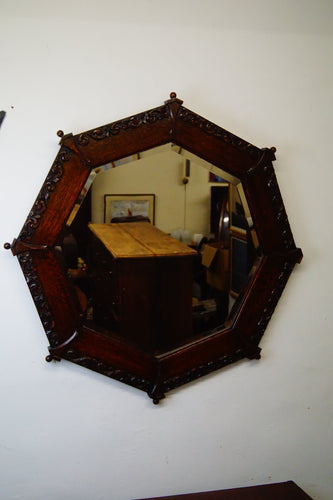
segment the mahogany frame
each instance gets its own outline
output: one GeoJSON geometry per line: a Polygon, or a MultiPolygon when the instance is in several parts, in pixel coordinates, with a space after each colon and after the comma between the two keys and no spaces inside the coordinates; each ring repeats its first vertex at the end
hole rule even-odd
{"type": "Polygon", "coordinates": [[[259,149],[184,107],[174,92],[164,105],[77,135],[59,133],[61,147],[37,198],[17,239],[11,244],[4,244],[17,256],[50,344],[47,361],[65,359],[145,391],[157,404],[167,391],[243,358],[261,358],[259,343],[295,264],[302,260],[302,251],[295,245],[272,164],[275,159],[275,148],[259,149]],[[237,300],[238,308],[229,327],[217,328],[209,335],[167,353],[155,356],[134,348],[126,342],[101,334],[82,325],[79,309],[72,293],[68,277],[57,258],[55,246],[78,197],[92,169],[102,165],[169,142],[176,144],[241,180],[262,252],[259,264],[246,290],[237,300]]]}

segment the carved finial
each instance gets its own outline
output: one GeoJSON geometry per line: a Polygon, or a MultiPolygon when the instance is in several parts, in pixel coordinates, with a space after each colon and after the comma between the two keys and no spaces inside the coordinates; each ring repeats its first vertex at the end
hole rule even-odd
{"type": "Polygon", "coordinates": [[[170,99],[167,100],[166,99],[165,104],[176,105],[182,105],[183,103],[183,101],[177,98],[177,96],[176,92],[172,92],[169,94],[170,98],[170,99]]]}
{"type": "Polygon", "coordinates": [[[7,250],[11,249],[11,244],[7,242],[5,243],[4,244],[4,248],[7,250]]]}
{"type": "Polygon", "coordinates": [[[275,153],[277,149],[275,148],[277,147],[272,147],[270,148],[273,153],[275,153]]]}
{"type": "Polygon", "coordinates": [[[61,359],[61,358],[57,356],[50,353],[50,354],[45,357],[45,361],[47,361],[49,363],[53,361],[60,361],[61,359]]]}
{"type": "Polygon", "coordinates": [[[64,136],[64,132],[62,130],[58,130],[57,132],[57,136],[62,137],[64,136]]]}

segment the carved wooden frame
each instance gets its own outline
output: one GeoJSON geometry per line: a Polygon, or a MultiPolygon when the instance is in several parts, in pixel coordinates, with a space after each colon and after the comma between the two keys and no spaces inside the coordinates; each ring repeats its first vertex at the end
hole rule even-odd
{"type": "Polygon", "coordinates": [[[170,390],[243,358],[261,358],[259,343],[295,264],[301,261],[302,253],[295,245],[272,164],[275,159],[275,148],[259,149],[184,107],[174,92],[164,105],[77,135],[59,133],[61,147],[28,217],[17,239],[11,244],[4,244],[17,256],[50,344],[47,361],[65,359],[145,391],[156,403],[170,390]],[[78,308],[69,285],[68,277],[59,262],[54,248],[78,197],[92,169],[102,165],[169,142],[173,142],[240,179],[247,199],[262,252],[262,257],[246,291],[239,297],[232,323],[229,327],[216,328],[211,334],[165,354],[155,356],[136,349],[125,342],[101,334],[82,325],[78,308]]]}

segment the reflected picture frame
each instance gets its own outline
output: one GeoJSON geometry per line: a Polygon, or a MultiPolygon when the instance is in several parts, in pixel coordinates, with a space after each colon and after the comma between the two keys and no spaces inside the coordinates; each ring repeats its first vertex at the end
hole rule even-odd
{"type": "Polygon", "coordinates": [[[155,223],[155,194],[104,194],[104,223],[110,223],[113,218],[127,218],[139,216],[148,218],[153,226],[155,223]]]}
{"type": "Polygon", "coordinates": [[[221,183],[225,184],[228,182],[225,179],[218,175],[212,172],[209,172],[209,182],[212,183],[221,183]]]}

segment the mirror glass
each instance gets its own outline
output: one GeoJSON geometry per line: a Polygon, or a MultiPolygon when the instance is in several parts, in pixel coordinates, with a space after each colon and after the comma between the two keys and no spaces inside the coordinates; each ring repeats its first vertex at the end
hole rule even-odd
{"type": "Polygon", "coordinates": [[[158,355],[195,341],[231,325],[248,284],[258,265],[261,255],[258,240],[241,182],[236,178],[173,143],[169,143],[96,168],[91,173],[76,203],[57,246],[58,254],[67,272],[73,296],[81,312],[82,322],[103,335],[112,335],[131,343],[137,348],[158,355]]]}

